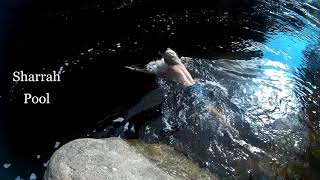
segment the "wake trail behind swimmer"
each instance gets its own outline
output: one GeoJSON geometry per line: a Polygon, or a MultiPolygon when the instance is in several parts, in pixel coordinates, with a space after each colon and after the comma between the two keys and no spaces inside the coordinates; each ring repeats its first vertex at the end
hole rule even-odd
{"type": "Polygon", "coordinates": [[[164,89],[160,87],[160,88],[155,89],[146,94],[136,105],[129,109],[127,114],[124,118],[124,119],[121,123],[119,128],[115,130],[115,132],[114,136],[118,136],[122,134],[124,132],[126,124],[129,123],[130,119],[136,115],[144,111],[152,108],[162,103],[164,99],[164,89]]]}

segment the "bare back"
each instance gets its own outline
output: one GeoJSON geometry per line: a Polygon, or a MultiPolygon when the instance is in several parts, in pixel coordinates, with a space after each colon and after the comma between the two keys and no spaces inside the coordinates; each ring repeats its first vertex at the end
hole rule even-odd
{"type": "Polygon", "coordinates": [[[186,86],[190,86],[194,84],[195,83],[192,77],[183,64],[178,64],[176,65],[172,65],[168,66],[161,72],[161,76],[162,75],[168,78],[178,82],[183,85],[186,86]]]}

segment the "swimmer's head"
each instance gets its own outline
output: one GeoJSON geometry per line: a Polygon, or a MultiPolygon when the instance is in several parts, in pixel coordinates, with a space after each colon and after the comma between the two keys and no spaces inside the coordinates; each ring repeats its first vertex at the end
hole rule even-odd
{"type": "Polygon", "coordinates": [[[181,64],[181,60],[176,53],[176,52],[169,48],[168,48],[163,55],[164,60],[167,65],[174,65],[181,64]]]}

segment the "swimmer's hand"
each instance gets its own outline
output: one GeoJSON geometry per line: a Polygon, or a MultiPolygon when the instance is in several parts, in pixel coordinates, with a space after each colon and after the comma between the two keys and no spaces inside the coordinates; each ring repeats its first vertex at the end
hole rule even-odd
{"type": "Polygon", "coordinates": [[[123,67],[137,72],[140,72],[148,74],[155,74],[145,69],[140,68],[137,66],[133,65],[131,66],[125,66],[123,67]]]}
{"type": "Polygon", "coordinates": [[[138,66],[133,65],[131,66],[124,66],[125,68],[135,71],[139,70],[141,68],[136,67],[138,66]]]}

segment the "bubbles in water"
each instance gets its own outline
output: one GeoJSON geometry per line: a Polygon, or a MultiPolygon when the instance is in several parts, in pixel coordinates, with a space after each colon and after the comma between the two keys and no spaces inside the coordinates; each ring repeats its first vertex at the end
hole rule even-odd
{"type": "Polygon", "coordinates": [[[113,120],[113,122],[121,122],[125,119],[121,117],[120,117],[118,118],[113,120]]]}
{"type": "Polygon", "coordinates": [[[54,146],[55,150],[56,149],[60,146],[60,142],[56,142],[54,146]]]}
{"type": "Polygon", "coordinates": [[[49,159],[47,162],[43,163],[43,167],[47,167],[49,163],[49,159]]]}
{"type": "Polygon", "coordinates": [[[114,9],[120,10],[128,6],[134,5],[132,4],[135,3],[134,0],[123,0],[120,6],[119,6],[114,9]]]}
{"type": "Polygon", "coordinates": [[[127,122],[124,127],[124,131],[127,131],[129,127],[129,122],[127,122]]]}
{"type": "Polygon", "coordinates": [[[36,180],[37,178],[36,174],[35,173],[31,173],[30,178],[28,179],[32,180],[36,180]]]}
{"type": "Polygon", "coordinates": [[[11,163],[6,163],[2,165],[4,166],[3,167],[6,169],[10,167],[11,167],[11,163]]]}

